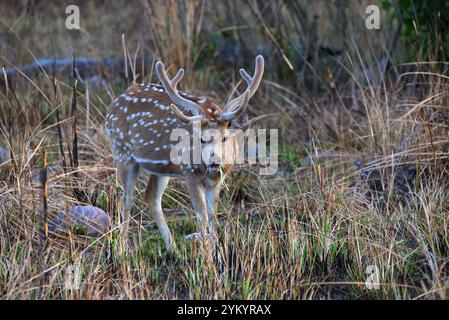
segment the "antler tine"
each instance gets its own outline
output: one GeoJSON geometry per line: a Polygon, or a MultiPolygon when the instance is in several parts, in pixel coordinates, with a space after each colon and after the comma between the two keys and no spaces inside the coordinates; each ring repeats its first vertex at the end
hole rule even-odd
{"type": "Polygon", "coordinates": [[[240,70],[240,74],[247,83],[248,84],[248,88],[251,92],[251,96],[253,96],[257,90],[260,84],[264,71],[264,61],[263,56],[259,55],[256,58],[255,69],[254,76],[252,77],[247,73],[245,69],[241,68],[240,70]]]}
{"type": "Polygon", "coordinates": [[[171,87],[172,85],[175,89],[177,86],[177,85],[183,77],[184,75],[184,70],[182,67],[181,70],[180,68],[174,78],[170,81],[171,87]]]}
{"type": "Polygon", "coordinates": [[[157,75],[166,92],[174,103],[192,112],[196,116],[202,116],[202,108],[194,102],[181,96],[180,95],[177,89],[177,85],[184,76],[184,69],[180,68],[174,78],[170,80],[165,70],[164,64],[162,62],[158,61],[155,66],[157,75]]]}
{"type": "Polygon", "coordinates": [[[242,68],[240,70],[240,74],[247,84],[248,88],[245,93],[238,97],[232,100],[226,105],[224,109],[225,111],[221,118],[224,121],[230,121],[225,119],[234,119],[244,112],[238,109],[245,109],[247,103],[250,98],[254,95],[258,88],[262,79],[264,71],[264,59],[262,55],[258,55],[255,60],[255,69],[254,74],[252,77],[248,74],[246,70],[242,68]],[[234,116],[234,118],[231,117],[234,116]]]}
{"type": "Polygon", "coordinates": [[[251,94],[249,89],[247,89],[243,95],[241,97],[243,98],[241,103],[239,107],[235,109],[225,113],[221,116],[220,120],[225,121],[230,121],[239,117],[245,111],[249,101],[251,94]]]}
{"type": "Polygon", "coordinates": [[[204,122],[205,120],[205,118],[201,115],[191,116],[187,116],[183,113],[179,109],[176,105],[172,103],[171,105],[170,105],[173,111],[178,117],[180,120],[186,123],[198,121],[204,122]]]}
{"type": "Polygon", "coordinates": [[[246,71],[244,68],[242,68],[239,70],[240,74],[245,81],[247,82],[248,86],[251,84],[252,78],[246,71]]]}

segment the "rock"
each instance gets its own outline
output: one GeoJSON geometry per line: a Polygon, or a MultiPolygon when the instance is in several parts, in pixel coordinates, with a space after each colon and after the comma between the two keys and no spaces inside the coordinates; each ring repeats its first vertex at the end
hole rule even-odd
{"type": "Polygon", "coordinates": [[[87,81],[84,82],[88,83],[89,87],[90,88],[96,91],[98,91],[104,89],[107,91],[108,89],[108,83],[106,79],[101,76],[97,75],[95,75],[85,80],[87,81]]]}
{"type": "MultiPolygon", "coordinates": [[[[109,231],[111,224],[109,216],[102,209],[91,206],[75,206],[70,209],[70,224],[75,230],[79,230],[90,236],[99,236],[109,231]]],[[[58,230],[65,229],[67,228],[67,219],[65,211],[59,211],[49,223],[49,231],[54,232],[58,230]]]]}
{"type": "MultiPolygon", "coordinates": [[[[34,169],[31,174],[31,179],[32,183],[41,183],[41,179],[42,169],[40,168],[36,168],[38,169],[34,169]]],[[[49,166],[47,169],[47,175],[49,178],[60,173],[61,173],[61,169],[57,168],[58,167],[49,166]]]]}
{"type": "Polygon", "coordinates": [[[0,167],[2,168],[7,165],[7,164],[10,160],[10,153],[5,149],[1,147],[0,148],[0,167]]]}

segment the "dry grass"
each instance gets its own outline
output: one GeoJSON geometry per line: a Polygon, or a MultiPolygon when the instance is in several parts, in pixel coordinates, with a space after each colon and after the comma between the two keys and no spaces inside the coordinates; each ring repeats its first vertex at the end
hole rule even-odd
{"type": "MultiPolygon", "coordinates": [[[[219,41],[226,41],[239,48],[237,65],[250,65],[243,53],[263,43],[268,64],[265,79],[250,106],[251,115],[275,113],[260,126],[280,129],[280,171],[273,177],[259,177],[257,167],[244,167],[232,173],[222,194],[219,208],[220,236],[212,257],[198,244],[185,241],[183,235],[195,229],[193,214],[167,214],[180,251],[177,255],[167,252],[142,200],[144,177],[136,190],[137,195],[133,210],[133,248],[124,254],[116,240],[121,191],[103,127],[105,110],[112,97],[102,88],[91,87],[89,95],[82,84],[78,85],[76,123],[79,152],[79,167],[72,167],[74,127],[71,112],[72,92],[70,75],[61,75],[53,86],[52,74],[13,83],[13,87],[0,93],[0,143],[14,159],[3,166],[0,187],[0,298],[5,299],[179,299],[447,299],[449,295],[448,116],[447,80],[441,64],[414,63],[413,73],[403,75],[406,47],[390,52],[394,27],[371,33],[363,28],[363,4],[342,7],[327,5],[327,1],[309,7],[291,2],[237,1],[221,2],[167,1],[116,1],[108,5],[90,2],[82,6],[82,32],[67,32],[64,28],[64,5],[25,1],[23,6],[2,5],[0,61],[5,67],[33,62],[33,57],[70,57],[69,46],[80,56],[101,57],[122,54],[122,33],[130,56],[162,57],[167,65],[187,67],[185,87],[224,100],[238,80],[236,67],[224,63],[219,41]],[[76,204],[87,203],[103,208],[115,223],[113,229],[99,238],[92,238],[72,232],[44,237],[42,185],[38,178],[44,149],[48,155],[50,171],[48,182],[48,210],[50,214],[76,204]],[[319,36],[320,43],[345,51],[336,57],[318,55],[303,61],[290,51],[289,44],[314,43],[314,34],[319,36]],[[365,285],[369,265],[378,266],[380,273],[380,289],[368,290],[365,285]],[[377,61],[387,53],[395,64],[386,74],[380,72],[377,61]],[[68,280],[74,266],[81,271],[81,287],[72,289],[68,280]],[[346,18],[344,25],[335,23],[343,14],[346,18]],[[314,14],[323,18],[314,26],[314,14]],[[58,125],[63,133],[59,140],[58,125]],[[41,27],[33,27],[38,20],[41,27]]],[[[164,207],[173,211],[190,210],[189,200],[182,183],[173,180],[164,199],[164,207]]],[[[117,73],[106,77],[111,95],[119,94],[132,78],[124,79],[117,73]]],[[[154,81],[149,61],[136,80],[154,81]]]]}

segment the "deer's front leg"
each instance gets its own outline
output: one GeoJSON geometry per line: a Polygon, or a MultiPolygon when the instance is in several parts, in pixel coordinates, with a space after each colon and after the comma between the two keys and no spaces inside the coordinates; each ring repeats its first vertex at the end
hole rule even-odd
{"type": "Polygon", "coordinates": [[[216,218],[216,213],[218,205],[218,199],[221,187],[220,183],[215,183],[215,182],[211,184],[206,184],[205,189],[205,198],[208,217],[208,219],[209,227],[212,233],[215,233],[215,224],[217,223],[216,218]]]}
{"type": "Polygon", "coordinates": [[[204,238],[210,234],[210,229],[208,211],[206,203],[205,188],[203,183],[197,179],[186,179],[187,189],[191,199],[192,205],[196,215],[199,230],[198,234],[189,235],[185,238],[195,238],[200,237],[204,238]]]}

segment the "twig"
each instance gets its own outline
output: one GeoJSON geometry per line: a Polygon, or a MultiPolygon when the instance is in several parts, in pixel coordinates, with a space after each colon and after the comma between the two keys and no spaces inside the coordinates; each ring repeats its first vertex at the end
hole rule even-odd
{"type": "Polygon", "coordinates": [[[77,109],[77,93],[76,89],[77,85],[76,68],[76,59],[75,54],[73,54],[72,77],[73,75],[72,94],[71,108],[72,128],[72,160],[73,168],[75,169],[74,176],[77,176],[76,170],[79,164],[78,148],[77,125],[77,115],[76,117],[77,109]]]}

